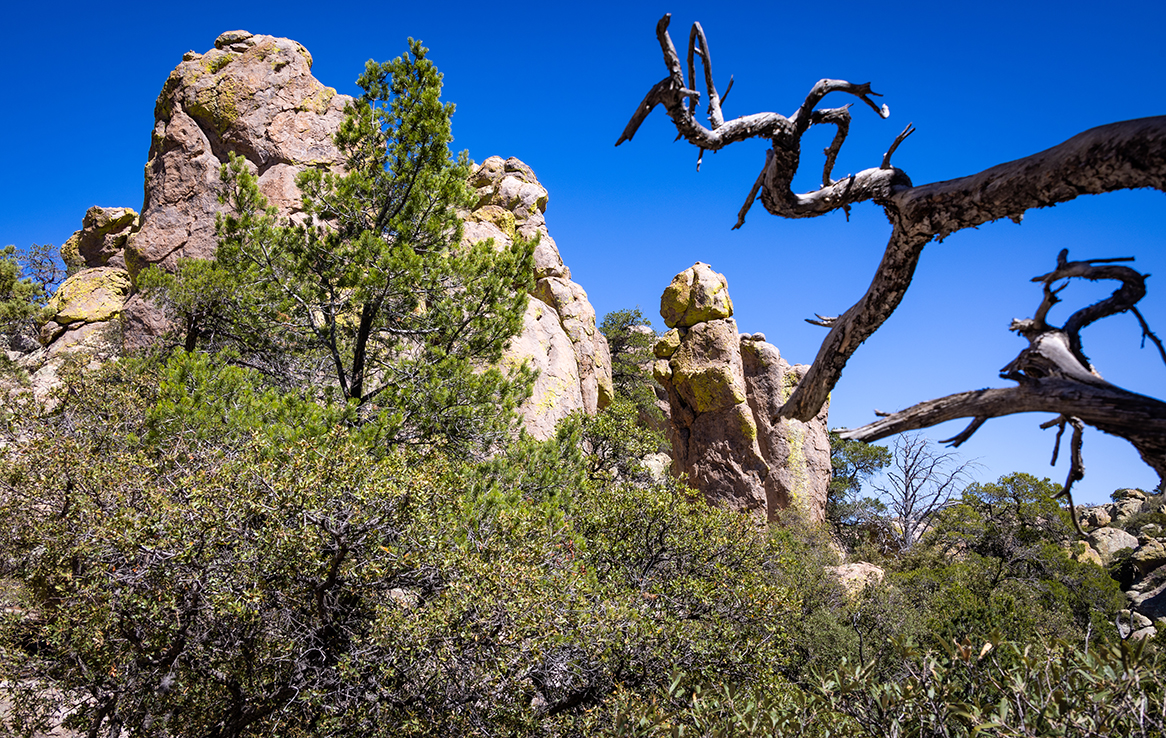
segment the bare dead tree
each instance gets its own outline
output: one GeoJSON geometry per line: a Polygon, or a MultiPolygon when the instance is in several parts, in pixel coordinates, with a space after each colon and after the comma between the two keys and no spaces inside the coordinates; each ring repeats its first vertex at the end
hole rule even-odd
{"type": "MultiPolygon", "coordinates": [[[[1166,115],[1116,123],[1087,130],[1050,149],[958,179],[914,186],[907,174],[890,164],[896,148],[915,130],[909,124],[891,143],[878,166],[835,181],[831,170],[852,122],[849,107],[818,108],[828,93],[840,92],[853,96],[886,118],[889,108],[875,104],[870,84],[824,79],[815,84],[799,107],[789,117],[767,111],[725,120],[715,83],[708,42],[699,23],[693,24],[688,47],[688,80],[668,31],[670,16],[665,14],[655,29],[669,75],[650,89],[615,145],[631,140],[648,114],[658,105],[664,106],[680,136],[704,151],[715,151],[743,139],[762,138],[772,142],[764,164],[742,207],[735,227],[740,227],[753,203],[758,200],[769,213],[786,218],[816,217],[869,200],[884,208],[893,231],[867,292],[842,315],[808,321],[831,329],[803,380],[775,415],[807,422],[819,411],[851,356],[892,314],[909,286],[924,246],[954,232],[1004,218],[1019,222],[1027,210],[1064,203],[1081,195],[1139,188],[1166,190],[1166,115]],[[826,150],[821,188],[798,195],[790,188],[800,163],[802,137],[812,125],[833,125],[838,132],[826,150]],[[707,96],[707,127],[695,119],[702,93],[696,90],[694,59],[701,59],[707,96]]],[[[1166,479],[1166,404],[1104,383],[1092,370],[1068,372],[1071,362],[1059,364],[1059,372],[1037,378],[1039,359],[1061,342],[1070,357],[1080,353],[1079,329],[1107,315],[1133,309],[1132,293],[1115,294],[1116,303],[1091,305],[1059,330],[1044,325],[1044,312],[1030,325],[1013,329],[1038,337],[1023,361],[1005,373],[1022,384],[1010,390],[984,390],[932,401],[843,436],[868,441],[957,417],[975,417],[972,427],[952,441],[964,441],[987,417],[1018,412],[1055,412],[1061,428],[1073,426],[1074,474],[1081,473],[1079,425],[1083,422],[1131,441],[1154,470],[1166,479]]],[[[1117,279],[1125,284],[1132,276],[1092,262],[1064,262],[1045,285],[1069,277],[1117,279]]]]}
{"type": "Polygon", "coordinates": [[[925,436],[917,434],[905,434],[897,437],[892,445],[893,460],[885,475],[885,481],[873,486],[899,524],[893,535],[900,549],[905,550],[915,544],[927,529],[936,513],[949,504],[967,482],[974,462],[960,461],[956,453],[939,451],[925,436]]]}

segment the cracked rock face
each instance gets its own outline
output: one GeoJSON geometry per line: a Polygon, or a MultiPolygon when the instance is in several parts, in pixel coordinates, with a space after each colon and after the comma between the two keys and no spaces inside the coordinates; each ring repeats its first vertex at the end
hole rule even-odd
{"type": "Polygon", "coordinates": [[[824,521],[826,492],[830,477],[830,456],[827,429],[827,406],[810,422],[771,418],[803,378],[807,366],[790,366],[761,334],[738,334],[725,278],[700,262],[677,276],[662,296],[661,315],[672,328],[655,345],[654,376],[668,391],[675,466],[712,504],[756,515],[768,521],[776,520],[782,511],[792,510],[813,523],[824,521]]]}
{"type": "Polygon", "coordinates": [[[215,249],[215,215],[221,211],[219,172],[231,152],[244,156],[259,179],[259,188],[282,216],[296,213],[300,200],[294,177],[308,166],[335,166],[341,159],[332,139],[344,117],[344,107],[353,99],[323,85],[311,75],[312,57],[303,46],[293,40],[233,31],[222,34],[207,54],[188,53],[167,80],[155,105],[155,123],[146,170],[146,182],[141,229],[131,238],[127,260],[132,274],[147,263],[172,267],[178,258],[211,258],[215,249]]]}
{"type": "MultiPolygon", "coordinates": [[[[259,188],[282,216],[295,216],[301,204],[295,177],[308,166],[336,167],[341,158],[332,140],[343,119],[345,106],[353,99],[319,83],[311,74],[312,57],[302,45],[292,40],[232,30],[218,37],[214,48],[204,54],[188,52],[167,79],[155,105],[155,122],[145,174],[145,197],[138,229],[127,242],[124,262],[133,277],[148,264],[173,269],[180,258],[211,258],[215,250],[215,216],[224,209],[220,202],[220,166],[228,161],[230,153],[242,155],[258,178],[259,188]]],[[[126,347],[132,349],[144,347],[166,329],[165,319],[152,306],[133,296],[126,307],[126,347]]]]}

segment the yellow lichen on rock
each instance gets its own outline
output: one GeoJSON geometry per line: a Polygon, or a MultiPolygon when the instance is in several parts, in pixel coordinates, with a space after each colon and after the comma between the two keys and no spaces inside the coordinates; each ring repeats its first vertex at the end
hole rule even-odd
{"type": "Polygon", "coordinates": [[[697,324],[689,332],[671,360],[673,380],[677,390],[697,413],[707,413],[728,408],[747,400],[742,377],[739,353],[736,349],[737,339],[736,325],[730,320],[716,320],[697,324]]]}
{"type": "Polygon", "coordinates": [[[681,342],[681,336],[679,330],[673,328],[661,336],[654,346],[653,351],[655,356],[660,359],[667,359],[674,355],[681,342]]]}
{"type": "Polygon", "coordinates": [[[50,301],[48,306],[53,322],[63,326],[75,323],[93,323],[107,321],[120,315],[131,287],[130,275],[126,270],[112,267],[97,267],[78,272],[64,282],[50,301]]]}
{"type": "Polygon", "coordinates": [[[498,228],[511,239],[515,238],[516,232],[516,222],[514,213],[498,205],[490,204],[471,212],[468,219],[475,222],[491,223],[498,228]]]}
{"type": "Polygon", "coordinates": [[[677,275],[662,295],[660,313],[668,327],[689,327],[702,322],[732,317],[733,307],[728,291],[727,282],[724,276],[714,271],[708,264],[698,262],[693,266],[677,275]]]}

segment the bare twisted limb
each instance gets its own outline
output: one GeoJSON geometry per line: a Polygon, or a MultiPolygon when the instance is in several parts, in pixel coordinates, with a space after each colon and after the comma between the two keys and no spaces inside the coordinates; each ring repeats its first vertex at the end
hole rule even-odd
{"type": "Polygon", "coordinates": [[[960,417],[974,418],[967,430],[948,441],[957,445],[967,440],[988,418],[1023,412],[1055,412],[1058,416],[1040,427],[1058,427],[1051,463],[1056,464],[1061,438],[1067,425],[1073,427],[1069,474],[1061,493],[1074,511],[1070,488],[1083,477],[1082,434],[1085,423],[1131,442],[1145,461],[1166,480],[1166,403],[1125,390],[1104,380],[1083,353],[1080,330],[1102,318],[1133,310],[1145,294],[1145,275],[1129,267],[1116,265],[1130,258],[1069,261],[1067,250],[1061,251],[1055,270],[1033,279],[1042,283],[1043,297],[1032,319],[1014,320],[1010,329],[1026,338],[1030,344],[999,372],[1001,377],[1018,383],[1015,388],[961,393],[916,405],[859,428],[839,433],[844,439],[872,441],[900,432],[922,428],[960,417]],[[1061,328],[1047,323],[1048,310],[1057,303],[1070,278],[1090,280],[1112,279],[1120,283],[1110,296],[1075,311],[1061,328]]]}
{"type": "Polygon", "coordinates": [[[910,185],[904,173],[890,167],[869,169],[836,182],[830,178],[834,162],[849,129],[850,119],[849,107],[818,109],[818,104],[830,93],[841,92],[858,98],[882,117],[889,117],[889,108],[876,103],[869,83],[856,84],[841,80],[823,79],[815,84],[796,111],[788,117],[771,112],[752,114],[725,121],[714,79],[708,41],[699,23],[693,25],[689,41],[687,82],[678,53],[668,31],[671,15],[667,14],[658,22],[656,31],[669,75],[652,87],[629,121],[616,145],[632,139],[647,116],[657,105],[664,106],[680,136],[703,151],[715,151],[736,142],[754,138],[768,139],[773,143],[764,167],[739,216],[737,227],[743,223],[745,214],[758,197],[769,212],[785,217],[816,217],[863,200],[885,198],[890,195],[892,185],[910,185]],[[812,125],[829,124],[836,126],[837,134],[826,152],[822,189],[798,195],[790,187],[799,165],[801,138],[812,125]],[[708,101],[708,127],[697,121],[695,112],[701,93],[696,91],[695,60],[698,56],[702,60],[708,101]]]}
{"type": "MultiPolygon", "coordinates": [[[[1166,116],[1114,123],[1085,131],[1048,150],[958,179],[914,187],[906,174],[891,165],[891,157],[914,128],[909,125],[888,148],[879,165],[835,181],[831,172],[851,122],[849,107],[818,109],[823,97],[836,91],[852,95],[886,118],[889,109],[874,102],[870,85],[825,79],[816,83],[794,114],[757,113],[724,120],[721,99],[716,100],[708,42],[698,24],[690,35],[690,59],[702,58],[709,101],[708,127],[696,120],[695,66],[691,63],[688,83],[668,30],[670,16],[665,15],[655,29],[669,75],[650,89],[616,144],[631,140],[648,114],[659,104],[667,111],[679,135],[702,150],[716,150],[741,140],[761,138],[771,141],[764,163],[737,218],[739,228],[753,203],[759,200],[771,214],[791,218],[815,217],[869,200],[883,207],[894,228],[866,294],[841,315],[809,321],[830,328],[810,368],[787,401],[776,410],[776,416],[807,421],[819,412],[854,351],[892,315],[910,284],[923,249],[931,241],[1002,218],[1019,221],[1027,210],[1055,205],[1083,195],[1138,188],[1166,189],[1166,116]],[[821,188],[807,193],[794,193],[790,187],[799,165],[802,135],[811,125],[833,124],[838,131],[826,151],[821,188]]],[[[1133,306],[1129,293],[1108,307],[1099,303],[1076,317],[1080,324],[1062,329],[1065,353],[1076,360],[1062,364],[1060,375],[1036,379],[1027,375],[1017,388],[966,393],[916,406],[921,411],[905,418],[901,412],[852,433],[863,441],[933,424],[934,418],[973,417],[979,420],[952,441],[964,442],[988,418],[1020,411],[1051,411],[1130,439],[1153,468],[1166,475],[1166,404],[1117,388],[1098,379],[1073,336],[1119,303],[1127,304],[1166,361],[1166,350],[1133,306]],[[1065,396],[1051,395],[1054,383],[1064,383],[1065,396]],[[1146,421],[1142,431],[1131,430],[1135,418],[1146,421]]],[[[1073,267],[1097,276],[1063,272],[1058,278],[1102,278],[1103,261],[1092,261],[1073,267]]],[[[1055,301],[1062,286],[1045,281],[1046,298],[1055,301]]],[[[1030,374],[1038,371],[1035,363],[1027,367],[1030,374]]]]}

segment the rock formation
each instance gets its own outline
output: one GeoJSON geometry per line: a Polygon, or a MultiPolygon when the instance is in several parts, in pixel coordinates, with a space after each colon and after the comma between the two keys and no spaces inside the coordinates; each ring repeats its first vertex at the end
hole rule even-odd
{"type": "Polygon", "coordinates": [[[1112,575],[1124,586],[1129,608],[1120,613],[1118,628],[1123,637],[1142,638],[1155,635],[1159,628],[1166,628],[1166,494],[1150,495],[1138,489],[1119,489],[1112,494],[1113,503],[1078,509],[1080,523],[1089,530],[1086,542],[1073,544],[1075,559],[1109,568],[1112,575]]]}
{"type": "MultiPolygon", "coordinates": [[[[129,239],[124,261],[133,275],[148,264],[172,268],[179,258],[211,258],[215,250],[215,216],[225,208],[220,202],[220,168],[232,152],[243,156],[258,179],[259,188],[282,216],[295,216],[301,203],[295,177],[308,166],[336,167],[341,158],[332,140],[352,99],[320,83],[311,74],[312,57],[302,45],[289,39],[232,31],[219,36],[207,54],[188,52],[169,76],[155,104],[155,122],[145,174],[145,193],[140,227],[129,239]]],[[[167,329],[164,318],[149,304],[134,296],[126,306],[125,346],[132,349],[146,345],[167,329]]]]}
{"type": "Polygon", "coordinates": [[[773,418],[773,413],[789,396],[806,372],[806,366],[790,366],[762,334],[738,334],[726,279],[701,262],[676,276],[661,298],[661,314],[670,330],[655,344],[654,376],[668,391],[675,467],[714,504],[775,520],[781,511],[792,509],[810,521],[823,522],[830,469],[826,407],[809,423],[773,418]]]}
{"type": "MultiPolygon", "coordinates": [[[[167,80],[157,100],[141,214],[126,208],[90,208],[80,230],[62,246],[62,257],[75,273],[60,289],[52,304],[55,316],[42,330],[43,350],[20,361],[34,378],[34,393],[41,398],[54,386],[59,357],[82,350],[98,358],[148,345],[168,330],[164,315],[134,292],[133,279],[148,264],[172,269],[180,258],[212,258],[216,249],[215,218],[223,210],[219,170],[232,153],[243,156],[267,199],[284,217],[297,218],[301,200],[294,178],[307,167],[339,168],[341,157],[332,140],[352,99],[320,83],[311,74],[312,57],[302,45],[289,39],[233,31],[222,34],[207,54],[188,52],[167,80]]],[[[493,156],[474,169],[472,181],[479,198],[466,217],[465,239],[475,241],[491,237],[507,243],[517,236],[540,239],[535,253],[536,281],[521,334],[513,340],[505,361],[515,364],[526,362],[540,371],[534,394],[522,409],[529,431],[538,438],[548,438],[559,420],[578,409],[593,414],[611,400],[611,372],[606,339],[596,330],[595,313],[584,290],[572,280],[544,223],[548,194],[525,163],[493,156]]]]}
{"type": "MultiPolygon", "coordinates": [[[[16,364],[29,375],[28,388],[36,402],[45,402],[59,382],[59,370],[66,361],[76,361],[95,366],[120,352],[122,341],[122,317],[132,286],[130,274],[125,268],[124,248],[128,238],[138,224],[137,213],[127,208],[106,208],[94,206],[83,217],[82,227],[60,247],[62,258],[72,274],[59,287],[48,304],[39,338],[43,348],[16,358],[16,364]]],[[[3,394],[18,387],[0,387],[3,394]]]]}
{"type": "Polygon", "coordinates": [[[463,241],[474,242],[493,237],[495,242],[509,244],[514,238],[539,239],[535,251],[535,287],[531,292],[521,333],[512,340],[503,361],[514,364],[527,363],[539,372],[532,397],[521,408],[525,426],[532,435],[544,441],[552,435],[558,422],[571,413],[580,410],[592,415],[612,401],[611,362],[606,338],[597,330],[595,312],[583,288],[573,281],[546,227],[544,215],[549,196],[529,167],[516,158],[491,157],[476,167],[470,181],[478,193],[478,203],[466,219],[463,241]]]}

